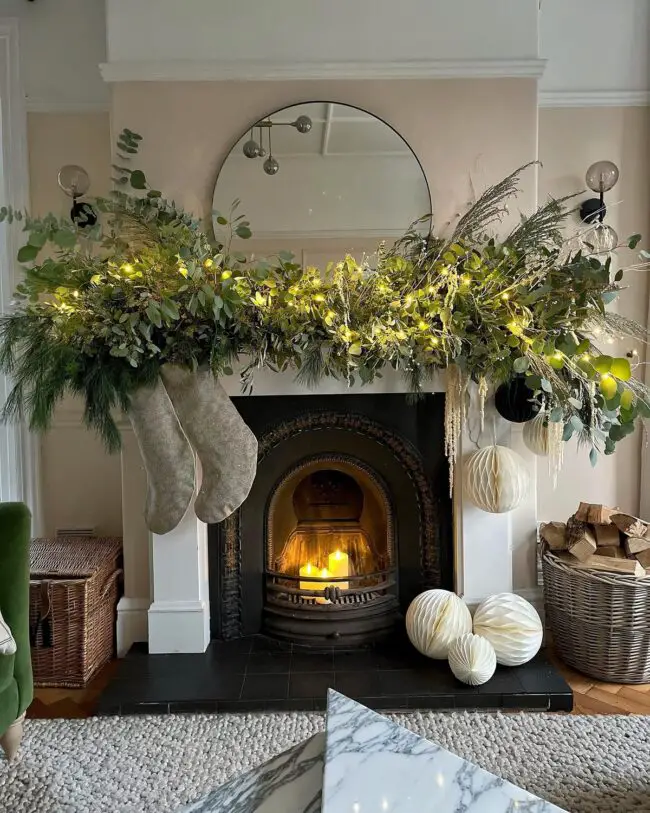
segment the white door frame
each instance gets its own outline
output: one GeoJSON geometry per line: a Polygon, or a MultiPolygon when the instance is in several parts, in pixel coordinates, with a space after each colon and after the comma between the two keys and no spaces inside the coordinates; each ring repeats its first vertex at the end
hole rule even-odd
{"type": "MultiPolygon", "coordinates": [[[[27,209],[29,204],[29,188],[26,103],[20,75],[19,24],[16,18],[0,18],[0,192],[2,204],[9,203],[17,209],[27,209]]],[[[40,490],[40,441],[21,424],[0,426],[0,501],[23,501],[30,507],[33,517],[32,533],[39,536],[42,526],[40,490]]],[[[3,311],[8,307],[20,272],[15,259],[18,249],[24,241],[20,227],[3,225],[0,232],[0,307],[3,311]]],[[[0,399],[3,403],[10,389],[10,382],[4,376],[0,376],[0,399]]]]}

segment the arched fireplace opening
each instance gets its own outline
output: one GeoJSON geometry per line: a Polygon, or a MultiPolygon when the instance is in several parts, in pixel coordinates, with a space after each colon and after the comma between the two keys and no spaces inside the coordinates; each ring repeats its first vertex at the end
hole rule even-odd
{"type": "Polygon", "coordinates": [[[393,511],[387,487],[370,467],[349,455],[318,455],[300,461],[277,483],[270,496],[266,524],[266,539],[264,629],[270,634],[299,643],[352,646],[359,643],[368,643],[392,631],[398,606],[396,554],[393,511]]]}

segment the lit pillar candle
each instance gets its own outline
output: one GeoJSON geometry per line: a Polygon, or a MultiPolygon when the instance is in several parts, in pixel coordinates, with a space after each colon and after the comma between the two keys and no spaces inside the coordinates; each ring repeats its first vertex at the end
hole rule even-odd
{"type": "MultiPolygon", "coordinates": [[[[328,556],[329,573],[329,577],[340,578],[349,576],[349,556],[344,552],[338,549],[328,556]]],[[[333,586],[339,587],[341,589],[349,589],[349,582],[342,581],[340,582],[332,582],[333,586]]]]}
{"type": "MultiPolygon", "coordinates": [[[[299,575],[301,579],[298,586],[302,590],[316,590],[323,589],[331,583],[326,581],[331,574],[325,567],[319,572],[317,568],[310,563],[306,564],[299,569],[299,575]],[[309,579],[305,579],[302,577],[313,577],[309,579]]],[[[330,602],[322,596],[314,597],[316,602],[322,604],[330,602]]]]}

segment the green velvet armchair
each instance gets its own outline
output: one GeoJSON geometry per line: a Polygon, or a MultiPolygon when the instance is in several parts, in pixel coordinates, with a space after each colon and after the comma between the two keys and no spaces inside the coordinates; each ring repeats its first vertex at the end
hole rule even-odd
{"type": "Polygon", "coordinates": [[[31,517],[28,508],[21,503],[1,503],[0,508],[0,608],[16,642],[16,653],[12,655],[0,654],[0,745],[10,761],[18,751],[22,737],[24,715],[33,698],[33,683],[29,631],[29,598],[31,517]]]}

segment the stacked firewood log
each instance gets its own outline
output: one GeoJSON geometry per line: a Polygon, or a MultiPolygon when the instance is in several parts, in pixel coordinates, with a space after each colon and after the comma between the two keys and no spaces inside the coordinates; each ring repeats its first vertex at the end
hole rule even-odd
{"type": "Polygon", "coordinates": [[[650,524],[616,509],[597,504],[580,503],[578,510],[566,523],[552,522],[541,525],[540,535],[547,548],[562,561],[575,568],[631,575],[639,578],[650,577],[650,524]]]}

